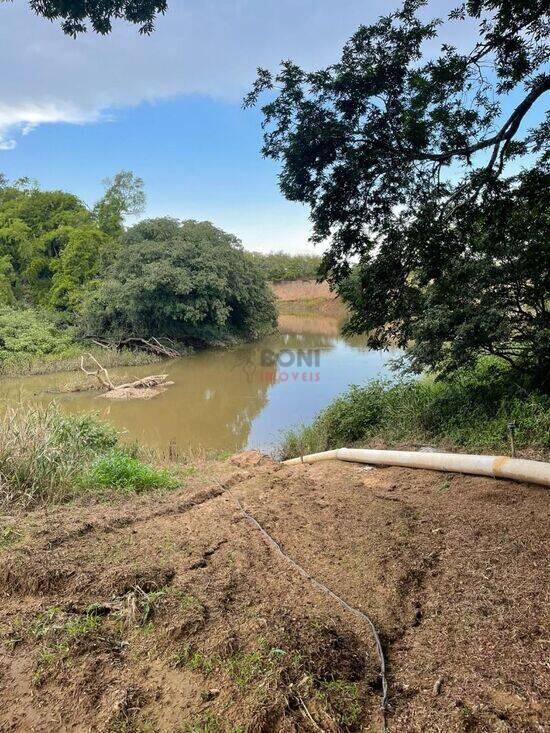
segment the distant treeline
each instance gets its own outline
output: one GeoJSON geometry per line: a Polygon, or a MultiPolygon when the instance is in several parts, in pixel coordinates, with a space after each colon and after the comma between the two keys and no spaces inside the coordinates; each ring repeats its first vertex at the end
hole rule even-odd
{"type": "Polygon", "coordinates": [[[304,254],[292,255],[282,252],[274,252],[267,254],[257,252],[253,252],[252,257],[260,268],[265,278],[269,281],[276,282],[288,280],[309,280],[317,277],[321,261],[321,257],[316,255],[308,255],[304,254]]]}

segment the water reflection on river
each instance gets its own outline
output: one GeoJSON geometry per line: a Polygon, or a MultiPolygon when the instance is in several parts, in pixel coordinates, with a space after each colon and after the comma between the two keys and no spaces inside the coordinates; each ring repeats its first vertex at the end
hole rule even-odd
{"type": "MultiPolygon", "coordinates": [[[[171,443],[181,449],[198,448],[235,451],[248,446],[268,450],[275,446],[283,430],[310,420],[337,395],[350,385],[388,374],[387,362],[397,354],[364,350],[361,338],[348,339],[341,336],[336,319],[283,316],[280,321],[280,332],[257,343],[244,345],[228,350],[210,350],[167,363],[165,367],[174,385],[155,399],[112,402],[98,398],[95,393],[54,394],[61,386],[74,379],[74,375],[61,374],[0,380],[0,397],[5,404],[28,400],[45,405],[54,398],[66,412],[95,412],[126,432],[128,438],[157,449],[166,450],[171,443]]],[[[156,369],[149,366],[115,369],[110,372],[115,382],[124,377],[145,376],[156,369]]]]}

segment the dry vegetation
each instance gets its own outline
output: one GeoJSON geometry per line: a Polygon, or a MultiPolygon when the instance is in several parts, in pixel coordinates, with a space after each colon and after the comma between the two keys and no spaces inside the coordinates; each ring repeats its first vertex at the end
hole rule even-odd
{"type": "Polygon", "coordinates": [[[340,299],[330,289],[328,283],[324,282],[319,283],[314,280],[297,280],[271,283],[271,287],[277,299],[277,307],[280,316],[315,317],[337,319],[336,324],[345,318],[347,311],[340,299]]]}

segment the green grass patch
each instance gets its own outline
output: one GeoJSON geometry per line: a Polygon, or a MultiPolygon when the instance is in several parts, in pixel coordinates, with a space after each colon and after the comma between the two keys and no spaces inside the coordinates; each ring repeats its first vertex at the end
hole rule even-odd
{"type": "Polygon", "coordinates": [[[173,656],[172,660],[175,667],[183,667],[193,671],[201,672],[204,676],[210,676],[220,663],[220,660],[216,657],[202,653],[193,648],[192,645],[186,644],[173,656]]]}
{"type": "Polygon", "coordinates": [[[114,489],[118,491],[139,493],[153,489],[171,489],[177,487],[177,482],[167,469],[159,469],[144,463],[120,449],[112,449],[107,454],[96,459],[82,478],[83,486],[94,489],[114,489]]]}
{"type": "Polygon", "coordinates": [[[37,655],[32,683],[39,688],[51,676],[57,672],[89,637],[93,639],[102,628],[103,619],[92,610],[81,614],[67,615],[58,607],[53,607],[39,614],[30,627],[29,632],[32,637],[41,640],[41,646],[37,655]]]}
{"type": "Polygon", "coordinates": [[[353,729],[360,724],[363,712],[363,706],[361,700],[361,691],[358,683],[337,679],[339,680],[320,681],[318,695],[321,699],[329,708],[331,716],[338,726],[339,730],[348,730],[353,729]]]}
{"type": "Polygon", "coordinates": [[[482,359],[475,369],[462,370],[445,380],[424,379],[396,383],[374,381],[364,386],[353,386],[344,394],[332,402],[311,424],[284,434],[280,451],[281,458],[286,458],[344,446],[376,444],[396,445],[428,443],[442,448],[509,453],[508,423],[516,425],[515,445],[520,450],[528,450],[543,457],[550,455],[550,396],[528,390],[516,381],[509,370],[493,359],[482,359]]]}

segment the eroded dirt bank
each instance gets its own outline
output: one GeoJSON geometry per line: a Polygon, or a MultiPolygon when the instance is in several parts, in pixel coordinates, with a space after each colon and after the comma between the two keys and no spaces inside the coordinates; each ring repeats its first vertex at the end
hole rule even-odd
{"type": "Polygon", "coordinates": [[[352,464],[324,463],[290,468],[245,456],[241,461],[204,465],[184,490],[159,497],[148,496],[112,506],[68,507],[1,520],[11,528],[0,550],[0,731],[103,731],[235,733],[239,731],[380,731],[380,669],[370,630],[317,591],[271,551],[235,506],[233,494],[300,565],[374,620],[383,642],[388,667],[389,699],[387,722],[389,732],[547,731],[550,721],[545,706],[550,694],[548,610],[548,490],[501,481],[395,468],[366,469],[352,464]]]}

